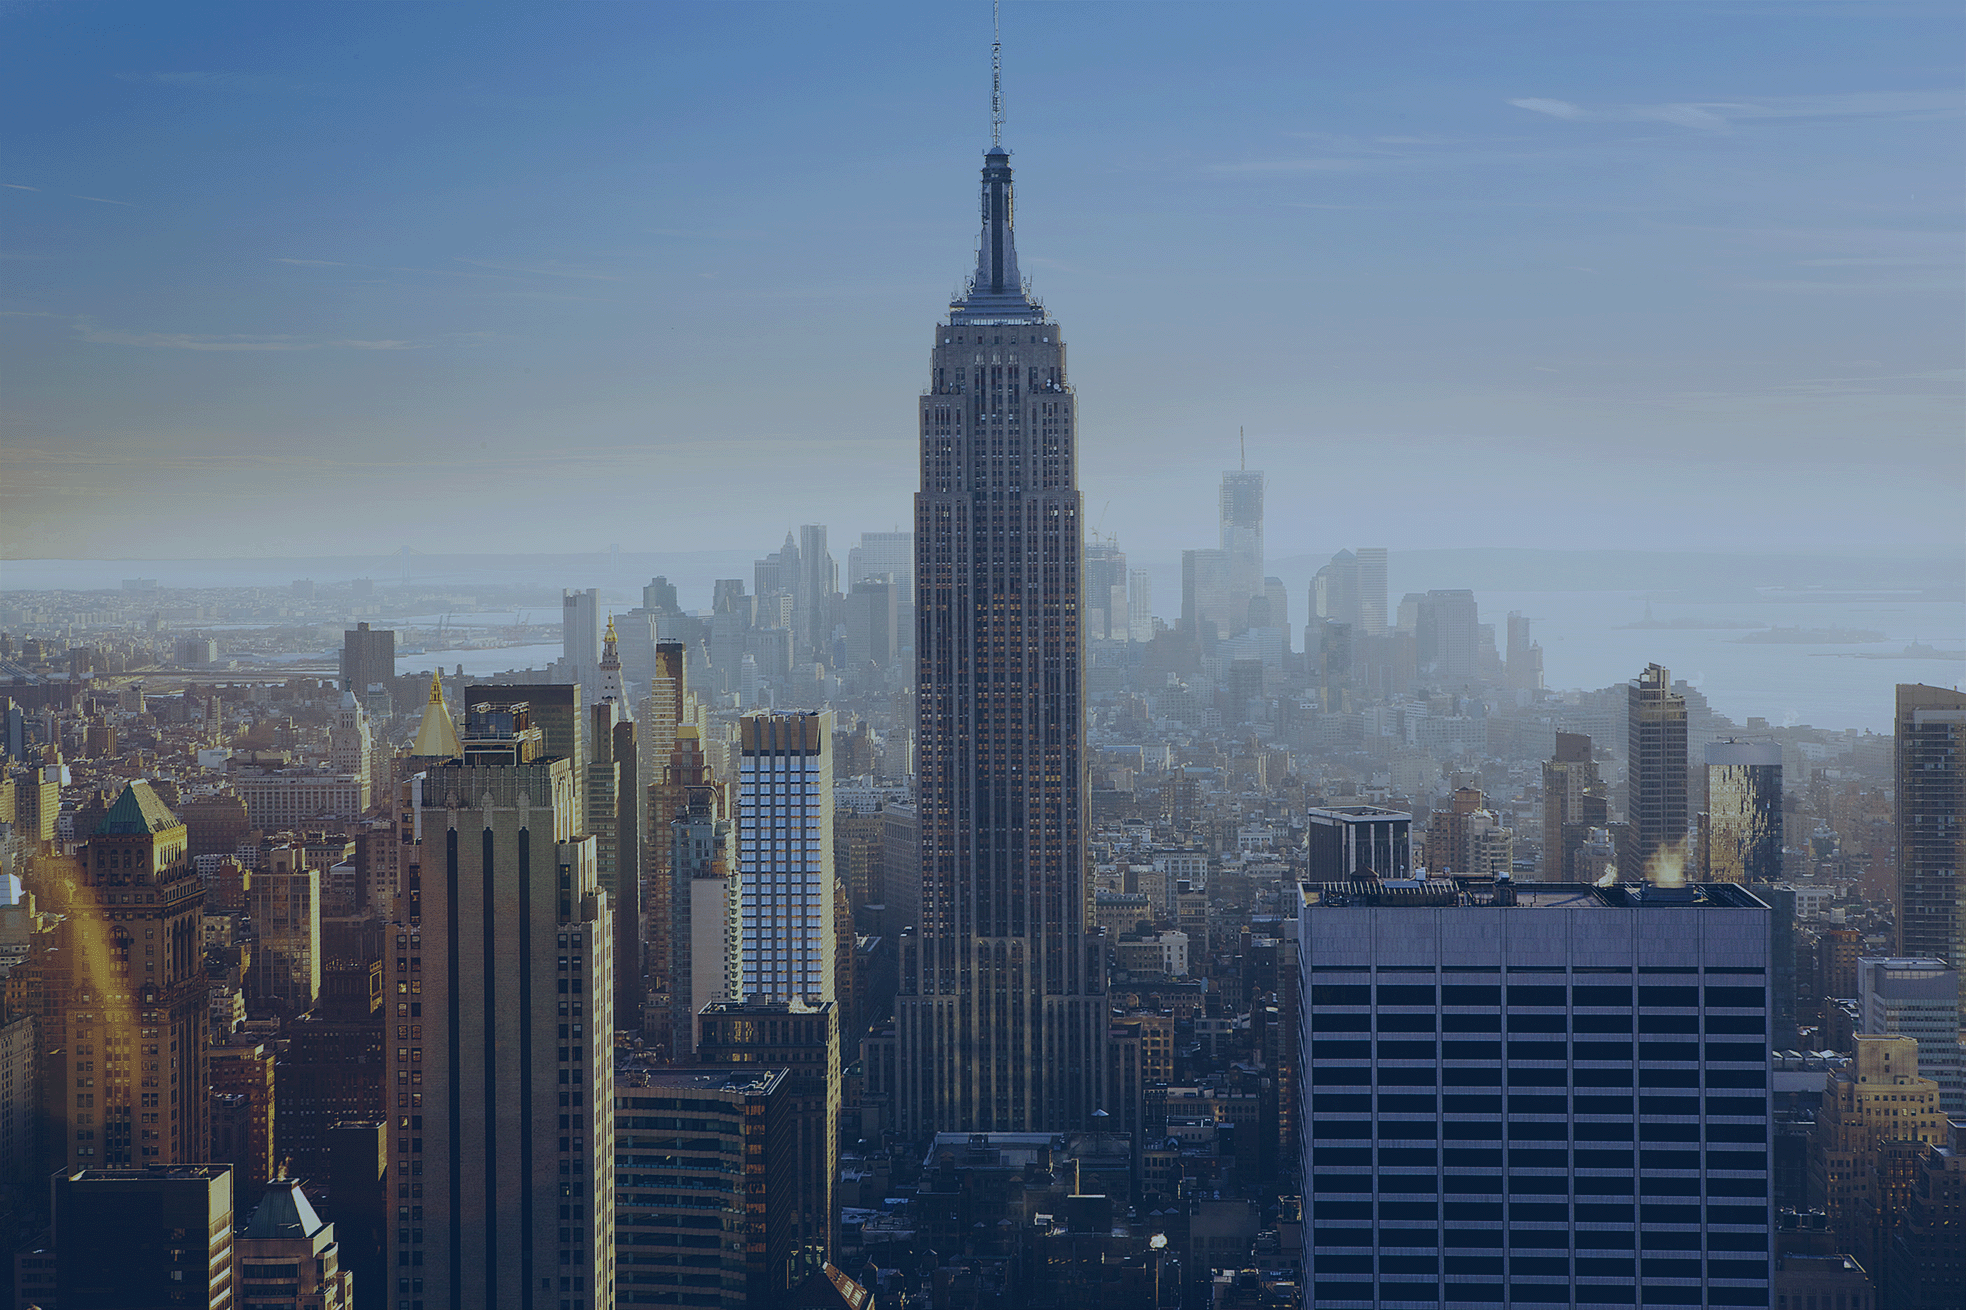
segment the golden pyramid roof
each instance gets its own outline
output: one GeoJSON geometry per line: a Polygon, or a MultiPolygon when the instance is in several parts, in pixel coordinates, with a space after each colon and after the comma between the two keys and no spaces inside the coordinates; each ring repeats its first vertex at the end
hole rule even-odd
{"type": "Polygon", "coordinates": [[[454,758],[462,755],[462,747],[453,721],[444,700],[440,674],[433,672],[429,697],[410,754],[417,757],[438,758],[454,758]]]}

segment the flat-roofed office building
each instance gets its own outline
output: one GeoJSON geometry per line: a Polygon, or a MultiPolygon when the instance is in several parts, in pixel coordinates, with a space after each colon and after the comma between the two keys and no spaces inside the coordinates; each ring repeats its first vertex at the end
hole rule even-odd
{"type": "Polygon", "coordinates": [[[1486,1307],[1504,1304],[1767,1306],[1770,1277],[1768,974],[1770,910],[1743,888],[1723,883],[1668,889],[1439,879],[1300,887],[1302,1037],[1308,1057],[1302,1107],[1307,1303],[1323,1307],[1410,1305],[1486,1307]]]}

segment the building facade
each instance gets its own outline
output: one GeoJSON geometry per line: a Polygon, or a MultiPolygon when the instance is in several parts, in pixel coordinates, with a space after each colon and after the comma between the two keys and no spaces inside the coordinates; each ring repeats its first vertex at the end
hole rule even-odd
{"type": "Polygon", "coordinates": [[[415,815],[417,852],[384,955],[389,1158],[395,1161],[396,1204],[411,1220],[389,1228],[392,1287],[379,1290],[385,1301],[420,1300],[432,1310],[467,1305],[551,1305],[586,1310],[614,1305],[612,910],[598,880],[593,839],[578,834],[575,818],[580,779],[572,759],[547,754],[524,705],[475,704],[462,743],[464,759],[426,770],[415,815]]]}
{"type": "Polygon", "coordinates": [[[58,1166],[81,1169],[200,1163],[208,1158],[206,1055],[209,1000],[202,956],[203,887],[189,858],[187,832],[145,782],[128,784],[77,856],[78,868],[58,934],[61,950],[44,986],[43,1007],[49,1144],[58,1166]]]}
{"type": "Polygon", "coordinates": [[[1248,626],[1248,604],[1252,597],[1264,594],[1264,506],[1265,478],[1263,472],[1241,469],[1222,473],[1218,501],[1219,547],[1229,555],[1229,581],[1232,606],[1240,607],[1243,613],[1231,617],[1236,632],[1248,626]]]}
{"type": "Polygon", "coordinates": [[[235,1242],[239,1300],[253,1310],[350,1310],[354,1305],[354,1276],[342,1263],[335,1225],[322,1221],[296,1180],[282,1179],[265,1192],[235,1242]]]}
{"type": "Polygon", "coordinates": [[[70,1310],[130,1310],[134,1307],[227,1310],[240,1302],[235,1270],[234,1217],[231,1170],[223,1165],[184,1164],[116,1169],[87,1168],[64,1171],[53,1179],[53,1219],[56,1238],[57,1304],[70,1310]]]}
{"type": "Polygon", "coordinates": [[[1677,882],[1685,878],[1687,823],[1687,715],[1685,698],[1673,691],[1669,670],[1651,663],[1640,677],[1627,684],[1627,821],[1634,835],[1629,853],[1621,846],[1619,853],[1620,874],[1629,881],[1677,882]]]}
{"type": "Polygon", "coordinates": [[[739,997],[778,1001],[833,999],[835,955],[833,836],[832,713],[752,714],[740,719],[740,758],[736,791],[740,938],[739,997]]]}
{"type": "Polygon", "coordinates": [[[1784,834],[1781,749],[1777,744],[1728,741],[1709,743],[1705,750],[1707,810],[1702,834],[1706,880],[1740,883],[1775,882],[1782,880],[1784,834]]]}
{"type": "Polygon", "coordinates": [[[1302,1107],[1307,1303],[1322,1307],[1457,1303],[1631,1306],[1642,1304],[1769,1306],[1771,1215],[1769,1192],[1768,908],[1742,889],[1715,883],[1662,894],[1654,889],[1433,879],[1417,885],[1306,884],[1300,889],[1300,998],[1308,1071],[1302,1107]]]}
{"type": "Polygon", "coordinates": [[[1900,955],[1940,959],[1954,971],[1966,971],[1966,693],[1937,687],[1900,684],[1897,688],[1895,730],[1895,782],[1898,863],[1896,915],[1900,955]]]}
{"type": "Polygon", "coordinates": [[[617,1075],[617,1145],[621,1166],[617,1177],[618,1305],[695,1305],[740,1310],[773,1304],[790,1287],[796,1263],[796,1130],[786,1069],[751,1066],[743,1068],[637,1067],[623,1068],[617,1075]]]}
{"type": "Polygon", "coordinates": [[[1856,968],[1859,1033],[1907,1037],[1917,1041],[1917,1072],[1939,1084],[1941,1108],[1951,1115],[1966,1117],[1966,1061],[1962,1056],[1958,1017],[1960,981],[1958,972],[1936,959],[1859,957],[1856,968]]]}
{"type": "Polygon", "coordinates": [[[396,675],[395,634],[393,630],[373,630],[368,622],[360,622],[355,629],[345,630],[340,666],[340,687],[345,692],[351,692],[359,698],[364,697],[372,686],[389,687],[396,675]]]}
{"type": "Polygon", "coordinates": [[[842,1088],[838,1007],[831,1001],[755,1001],[707,1003],[699,1012],[698,1061],[704,1066],[737,1066],[745,1071],[784,1068],[791,1123],[786,1139],[793,1162],[790,1213],[796,1278],[830,1258],[835,1242],[835,1186],[839,1170],[837,1138],[842,1088]]]}
{"type": "Polygon", "coordinates": [[[1014,249],[1013,182],[1008,152],[996,145],[984,156],[981,235],[976,275],[934,335],[928,385],[921,399],[921,483],[915,502],[918,787],[922,900],[915,933],[903,936],[898,1014],[900,1128],[914,1137],[937,1131],[1063,1130],[1088,1126],[1105,1076],[1104,946],[1085,926],[1083,637],[1080,628],[1083,508],[1076,481],[1077,411],[1060,328],[1023,288],[1014,249]]]}
{"type": "Polygon", "coordinates": [[[1411,814],[1378,807],[1361,805],[1308,810],[1307,819],[1308,877],[1316,882],[1337,882],[1361,878],[1404,879],[1411,877],[1411,814]]]}
{"type": "Polygon", "coordinates": [[[1591,738],[1586,735],[1557,732],[1554,757],[1543,764],[1543,846],[1540,873],[1543,881],[1594,881],[1581,877],[1576,858],[1591,829],[1609,825],[1608,793],[1593,759],[1591,738]]]}

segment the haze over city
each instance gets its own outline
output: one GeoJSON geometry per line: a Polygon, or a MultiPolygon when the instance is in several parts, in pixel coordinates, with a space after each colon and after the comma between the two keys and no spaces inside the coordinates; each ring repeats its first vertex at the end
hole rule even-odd
{"type": "Polygon", "coordinates": [[[0,6],[0,422],[0,1309],[620,1310],[1371,1310],[1371,1306],[1958,1310],[1966,1196],[1966,581],[1961,9],[1925,3],[991,3],[0,6]]]}
{"type": "MultiPolygon", "coordinates": [[[[449,551],[484,499],[523,491],[536,508],[500,533],[508,550],[752,548],[768,526],[827,514],[837,534],[904,524],[914,476],[912,401],[927,340],[920,317],[965,275],[973,200],[961,169],[986,130],[975,5],[513,7],[470,15],[431,6],[14,6],[8,9],[5,340],[10,366],[3,544],[6,556],[344,555],[351,541],[449,551]]],[[[1176,550],[1210,535],[1212,507],[1190,489],[1237,462],[1237,429],[1272,482],[1271,554],[1327,553],[1364,536],[1407,547],[1799,549],[1958,544],[1960,16],[1952,5],[1010,5],[1004,83],[1033,291],[1072,318],[1075,374],[1089,396],[1083,482],[1092,517],[1133,551],[1176,550]],[[1613,491],[1646,494],[1644,513],[1615,508],[1613,491]]]]}

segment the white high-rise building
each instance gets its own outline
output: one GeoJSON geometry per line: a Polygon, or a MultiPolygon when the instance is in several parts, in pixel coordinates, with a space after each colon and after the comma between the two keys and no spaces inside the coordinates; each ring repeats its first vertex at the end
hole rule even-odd
{"type": "Polygon", "coordinates": [[[834,915],[832,713],[756,713],[741,718],[737,799],[739,891],[738,979],[742,998],[779,1001],[834,999],[835,925],[834,915]]]}
{"type": "Polygon", "coordinates": [[[1128,581],[1128,627],[1130,640],[1137,643],[1151,642],[1155,636],[1152,610],[1151,579],[1149,572],[1141,569],[1129,570],[1128,581]]]}

